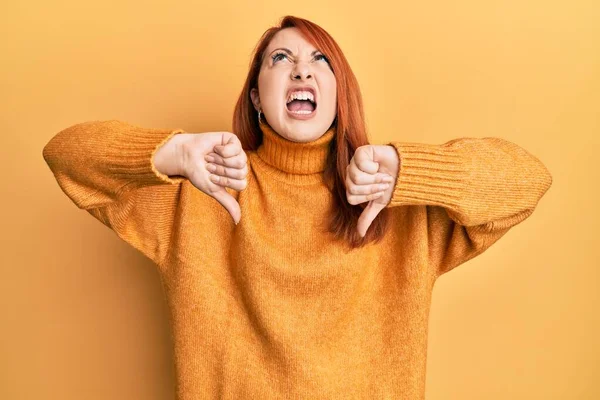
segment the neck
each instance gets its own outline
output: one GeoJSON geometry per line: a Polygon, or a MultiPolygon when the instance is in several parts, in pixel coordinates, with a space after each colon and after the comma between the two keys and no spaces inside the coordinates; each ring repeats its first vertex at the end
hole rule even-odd
{"type": "Polygon", "coordinates": [[[325,170],[329,153],[329,147],[336,133],[336,128],[333,126],[325,132],[322,136],[315,140],[310,142],[293,142],[283,137],[276,132],[265,122],[261,121],[259,125],[263,135],[263,141],[257,150],[257,154],[263,162],[277,170],[286,174],[301,175],[320,174],[325,170]]]}

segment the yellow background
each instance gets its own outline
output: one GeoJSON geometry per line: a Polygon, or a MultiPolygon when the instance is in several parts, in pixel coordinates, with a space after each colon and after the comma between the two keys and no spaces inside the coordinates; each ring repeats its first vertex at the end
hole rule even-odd
{"type": "Polygon", "coordinates": [[[394,140],[440,144],[452,138],[498,136],[519,144],[541,160],[549,169],[555,181],[532,216],[481,255],[440,278],[435,287],[431,312],[426,399],[600,399],[599,224],[598,199],[600,132],[600,4],[596,1],[503,1],[417,2],[413,1],[363,2],[305,0],[250,2],[241,1],[117,2],[6,2],[0,8],[0,118],[2,158],[2,206],[0,304],[0,399],[172,399],[171,353],[168,320],[159,277],[151,262],[66,198],[42,158],[42,147],[60,130],[86,120],[119,119],[147,127],[182,128],[189,132],[231,130],[231,114],[247,72],[251,52],[262,33],[287,13],[320,23],[339,43],[361,84],[372,145],[394,140]]]}

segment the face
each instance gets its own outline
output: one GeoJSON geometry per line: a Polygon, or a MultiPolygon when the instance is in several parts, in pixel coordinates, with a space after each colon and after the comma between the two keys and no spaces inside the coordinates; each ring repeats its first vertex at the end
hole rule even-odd
{"type": "Polygon", "coordinates": [[[265,120],[278,134],[291,141],[298,142],[308,142],[316,140],[329,129],[335,118],[337,109],[336,79],[327,59],[321,52],[304,39],[296,28],[284,28],[275,35],[266,49],[264,58],[258,78],[258,88],[252,88],[250,95],[256,111],[261,110],[261,119],[265,120]],[[296,101],[294,106],[300,106],[309,110],[314,107],[314,111],[310,114],[295,114],[289,110],[287,102],[291,89],[296,87],[310,87],[314,89],[314,99],[317,103],[312,106],[306,101],[296,101]]]}

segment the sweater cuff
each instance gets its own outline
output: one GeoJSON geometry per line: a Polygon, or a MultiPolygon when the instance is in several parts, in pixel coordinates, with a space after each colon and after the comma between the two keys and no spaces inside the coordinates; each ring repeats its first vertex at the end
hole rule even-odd
{"type": "Polygon", "coordinates": [[[171,138],[177,134],[186,132],[182,129],[175,129],[166,136],[163,141],[156,145],[150,156],[150,163],[152,171],[157,178],[162,181],[166,183],[172,184],[176,184],[186,179],[184,176],[175,175],[169,176],[158,171],[156,167],[153,162],[155,154],[161,146],[168,142],[171,138]]]}
{"type": "Polygon", "coordinates": [[[455,208],[461,204],[461,195],[465,193],[466,185],[468,181],[468,170],[463,156],[457,147],[421,143],[391,142],[386,145],[391,145],[396,149],[399,159],[399,169],[393,192],[392,198],[386,207],[392,207],[406,205],[438,205],[446,207],[455,208]]]}
{"type": "Polygon", "coordinates": [[[186,179],[184,176],[177,175],[169,176],[158,171],[153,161],[155,154],[159,148],[177,134],[186,132],[182,129],[162,129],[142,127],[120,121],[114,120],[113,123],[128,125],[127,133],[131,139],[128,143],[123,143],[119,141],[113,142],[108,148],[107,155],[108,161],[107,165],[113,166],[112,174],[121,178],[128,183],[129,188],[134,187],[141,187],[159,184],[176,184],[186,179]]]}

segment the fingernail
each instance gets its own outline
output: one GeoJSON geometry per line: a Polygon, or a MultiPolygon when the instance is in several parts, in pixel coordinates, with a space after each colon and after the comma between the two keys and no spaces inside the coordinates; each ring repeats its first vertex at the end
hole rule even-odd
{"type": "Polygon", "coordinates": [[[211,156],[207,156],[209,155],[205,156],[205,160],[208,162],[213,162],[215,161],[213,157],[211,156]]]}
{"type": "Polygon", "coordinates": [[[386,176],[383,180],[383,182],[391,183],[393,181],[393,177],[389,176],[387,178],[386,176]]]}
{"type": "Polygon", "coordinates": [[[207,169],[212,172],[214,172],[216,170],[216,166],[213,164],[207,164],[207,169]]]}

